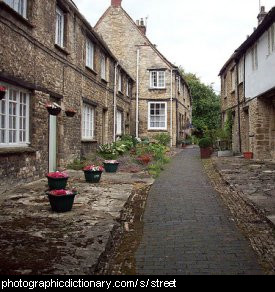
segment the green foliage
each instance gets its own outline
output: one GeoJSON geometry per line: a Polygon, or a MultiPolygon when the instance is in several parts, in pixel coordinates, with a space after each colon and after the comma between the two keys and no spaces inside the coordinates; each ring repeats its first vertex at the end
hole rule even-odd
{"type": "Polygon", "coordinates": [[[210,138],[202,138],[199,142],[200,149],[201,148],[207,148],[211,146],[212,146],[212,142],[210,138]]]}
{"type": "Polygon", "coordinates": [[[205,130],[214,130],[220,127],[220,98],[215,92],[212,85],[207,85],[203,84],[199,78],[195,74],[189,73],[185,73],[182,69],[182,72],[191,90],[192,98],[192,108],[193,114],[192,123],[195,128],[200,132],[205,132],[205,130]]]}
{"type": "Polygon", "coordinates": [[[161,172],[164,168],[162,163],[161,162],[157,162],[153,164],[148,167],[149,174],[156,178],[157,177],[159,176],[161,172]]]}
{"type": "Polygon", "coordinates": [[[115,146],[112,144],[107,144],[99,146],[99,150],[98,151],[99,155],[105,159],[110,160],[117,159],[117,158],[119,154],[113,146],[115,146]]]}
{"type": "Polygon", "coordinates": [[[158,144],[166,146],[168,146],[171,140],[171,138],[169,134],[165,133],[161,133],[156,135],[155,134],[154,138],[158,143],[158,144]]]}
{"type": "Polygon", "coordinates": [[[82,159],[75,159],[72,163],[68,164],[67,167],[69,169],[78,170],[82,170],[86,165],[86,160],[82,159]]]}
{"type": "Polygon", "coordinates": [[[230,139],[231,141],[232,137],[233,121],[233,114],[232,110],[228,110],[227,113],[227,118],[225,122],[224,129],[226,133],[230,139]]]}

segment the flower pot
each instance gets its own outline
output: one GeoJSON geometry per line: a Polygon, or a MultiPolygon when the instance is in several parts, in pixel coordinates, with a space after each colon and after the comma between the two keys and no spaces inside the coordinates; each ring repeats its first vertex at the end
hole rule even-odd
{"type": "Polygon", "coordinates": [[[99,183],[101,178],[102,172],[100,171],[84,171],[84,175],[85,175],[86,182],[93,183],[99,183]]]}
{"type": "Polygon", "coordinates": [[[243,154],[245,159],[253,159],[253,152],[244,152],[243,154]]]}
{"type": "Polygon", "coordinates": [[[104,163],[104,167],[106,172],[109,173],[116,173],[118,169],[119,163],[104,163]]]}
{"type": "Polygon", "coordinates": [[[65,111],[66,116],[70,117],[74,117],[76,113],[75,111],[65,111]]]}
{"type": "Polygon", "coordinates": [[[59,190],[66,189],[68,178],[69,177],[65,178],[52,178],[47,176],[48,180],[48,185],[50,190],[59,190]]]}
{"type": "Polygon", "coordinates": [[[53,108],[47,107],[48,113],[51,115],[56,116],[60,114],[61,110],[61,108],[53,108]]]}
{"type": "Polygon", "coordinates": [[[200,148],[201,158],[202,159],[206,159],[210,158],[213,152],[212,153],[212,148],[210,147],[206,148],[200,148]]]}
{"type": "Polygon", "coordinates": [[[0,100],[4,99],[6,91],[0,91],[0,100]]]}
{"type": "Polygon", "coordinates": [[[71,211],[74,201],[75,197],[77,194],[76,192],[71,195],[67,195],[57,196],[53,195],[48,192],[47,193],[50,203],[52,210],[52,211],[61,213],[71,211]]]}

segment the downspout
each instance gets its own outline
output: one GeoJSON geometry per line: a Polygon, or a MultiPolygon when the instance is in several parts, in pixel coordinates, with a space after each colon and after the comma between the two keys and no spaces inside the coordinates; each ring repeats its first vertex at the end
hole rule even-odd
{"type": "Polygon", "coordinates": [[[137,51],[137,68],[136,85],[136,138],[139,138],[139,65],[140,53],[140,49],[138,46],[137,51]]]}
{"type": "Polygon", "coordinates": [[[238,108],[238,126],[239,142],[239,150],[241,154],[242,152],[242,143],[241,130],[241,126],[240,122],[241,124],[240,111],[240,102],[239,85],[239,59],[236,67],[236,84],[237,82],[236,87],[237,96],[238,108]]]}
{"type": "Polygon", "coordinates": [[[116,118],[117,102],[116,98],[117,90],[117,73],[118,61],[115,65],[114,83],[114,105],[113,103],[114,108],[113,111],[114,109],[114,114],[113,119],[114,117],[113,124],[113,142],[117,141],[116,140],[116,118]]]}
{"type": "Polygon", "coordinates": [[[170,129],[171,139],[171,143],[170,145],[172,148],[173,144],[173,69],[171,69],[171,88],[170,105],[170,129]]]}

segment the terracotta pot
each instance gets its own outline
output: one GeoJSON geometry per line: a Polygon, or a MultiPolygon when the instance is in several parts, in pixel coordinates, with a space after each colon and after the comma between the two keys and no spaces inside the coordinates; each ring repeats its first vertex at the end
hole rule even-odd
{"type": "Polygon", "coordinates": [[[253,152],[244,152],[243,154],[245,159],[253,159],[253,152]]]}
{"type": "Polygon", "coordinates": [[[213,152],[213,149],[210,147],[206,148],[200,148],[201,158],[202,159],[206,159],[210,158],[213,152]]]}

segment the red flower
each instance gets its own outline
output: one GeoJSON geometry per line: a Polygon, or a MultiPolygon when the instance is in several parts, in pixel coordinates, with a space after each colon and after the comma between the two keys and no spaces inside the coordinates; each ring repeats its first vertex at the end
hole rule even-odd
{"type": "Polygon", "coordinates": [[[5,92],[6,91],[6,87],[2,86],[0,86],[0,91],[4,92],[3,91],[5,92]]]}
{"type": "Polygon", "coordinates": [[[70,176],[65,172],[61,172],[57,171],[57,172],[48,173],[46,176],[49,178],[57,179],[60,178],[67,178],[70,176]]]}
{"type": "Polygon", "coordinates": [[[54,190],[48,193],[51,195],[56,196],[60,196],[73,195],[74,193],[73,191],[65,190],[54,190]]]}
{"type": "Polygon", "coordinates": [[[99,166],[91,165],[89,166],[87,166],[82,170],[87,171],[102,172],[104,171],[104,167],[103,166],[99,166]]]}

